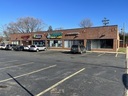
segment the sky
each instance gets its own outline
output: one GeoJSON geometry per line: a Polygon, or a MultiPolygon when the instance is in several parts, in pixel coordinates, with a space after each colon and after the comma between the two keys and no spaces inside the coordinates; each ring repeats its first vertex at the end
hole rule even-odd
{"type": "Polygon", "coordinates": [[[2,28],[1,26],[5,26],[3,25],[8,24],[11,22],[16,22],[17,19],[23,17],[32,17],[37,18],[43,20],[43,22],[48,26],[45,26],[45,30],[47,30],[49,25],[51,25],[53,29],[60,28],[67,29],[78,28],[80,27],[79,24],[82,20],[88,18],[92,21],[93,25],[93,27],[102,26],[103,26],[102,19],[103,21],[104,17],[108,19],[109,21],[109,25],[118,25],[119,30],[122,28],[124,28],[126,33],[127,31],[128,33],[128,0],[0,0],[0,29],[1,29],[0,32],[2,32],[2,28]]]}

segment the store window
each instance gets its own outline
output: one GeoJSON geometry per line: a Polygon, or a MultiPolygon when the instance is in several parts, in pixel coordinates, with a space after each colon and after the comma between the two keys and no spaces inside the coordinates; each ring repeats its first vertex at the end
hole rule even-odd
{"type": "Polygon", "coordinates": [[[84,45],[84,40],[65,40],[64,43],[64,48],[71,48],[72,45],[84,45]]]}
{"type": "Polygon", "coordinates": [[[42,41],[33,41],[33,44],[36,45],[41,45],[45,46],[45,40],[40,40],[42,41]]]}
{"type": "Polygon", "coordinates": [[[62,47],[62,41],[60,40],[50,40],[50,47],[62,47]]]}
{"type": "Polygon", "coordinates": [[[13,41],[12,44],[20,45],[19,44],[21,43],[18,41],[13,41]]]}
{"type": "Polygon", "coordinates": [[[91,40],[91,43],[92,49],[99,48],[107,48],[112,49],[113,47],[113,39],[98,39],[96,40],[91,40]]]}

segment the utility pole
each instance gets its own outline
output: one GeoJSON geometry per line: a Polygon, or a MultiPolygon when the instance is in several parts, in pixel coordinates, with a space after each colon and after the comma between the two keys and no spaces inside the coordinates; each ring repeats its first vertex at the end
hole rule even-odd
{"type": "Polygon", "coordinates": [[[107,26],[105,25],[109,24],[109,20],[105,18],[102,20],[104,26],[107,26]]]}
{"type": "Polygon", "coordinates": [[[121,32],[123,36],[123,49],[125,46],[125,25],[123,23],[123,29],[122,27],[121,32]]]}

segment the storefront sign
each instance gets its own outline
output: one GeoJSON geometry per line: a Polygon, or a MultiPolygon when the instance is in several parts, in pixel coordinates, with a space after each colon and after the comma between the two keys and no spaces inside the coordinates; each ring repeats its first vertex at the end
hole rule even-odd
{"type": "Polygon", "coordinates": [[[56,32],[52,33],[48,33],[47,37],[48,39],[53,38],[62,38],[62,33],[60,32],[56,32]]]}
{"type": "Polygon", "coordinates": [[[24,40],[26,40],[31,36],[27,35],[24,35],[26,36],[22,36],[20,37],[24,40]]]}
{"type": "Polygon", "coordinates": [[[35,39],[39,39],[42,38],[42,35],[40,34],[34,34],[33,38],[35,39]]]}

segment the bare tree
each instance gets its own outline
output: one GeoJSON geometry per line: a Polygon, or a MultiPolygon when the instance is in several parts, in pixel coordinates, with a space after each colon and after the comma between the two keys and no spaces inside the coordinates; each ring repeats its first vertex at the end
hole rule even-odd
{"type": "Polygon", "coordinates": [[[26,33],[33,32],[42,31],[45,25],[42,20],[31,17],[24,17],[26,18],[21,18],[17,19],[17,22],[12,22],[4,26],[3,32],[6,37],[9,37],[9,34],[14,33],[26,33]]]}
{"type": "Polygon", "coordinates": [[[94,26],[93,25],[93,24],[89,18],[85,19],[84,19],[80,22],[79,26],[83,28],[90,27],[94,26]]]}
{"type": "Polygon", "coordinates": [[[9,38],[10,36],[9,35],[13,33],[26,33],[33,32],[42,31],[45,26],[45,25],[42,20],[31,17],[24,17],[26,18],[21,18],[17,19],[17,21],[16,22],[12,22],[3,26],[2,27],[3,35],[4,33],[5,37],[9,38]]]}

